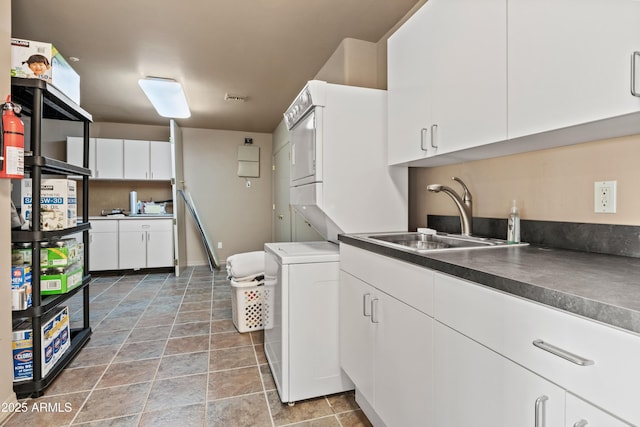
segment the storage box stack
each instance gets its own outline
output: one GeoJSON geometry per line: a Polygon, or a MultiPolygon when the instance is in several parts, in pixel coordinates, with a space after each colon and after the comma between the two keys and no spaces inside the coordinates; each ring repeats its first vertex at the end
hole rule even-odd
{"type": "Polygon", "coordinates": [[[230,256],[227,260],[226,265],[228,277],[231,281],[232,291],[232,319],[235,327],[240,333],[264,329],[265,325],[263,321],[267,295],[263,292],[264,286],[265,251],[256,251],[254,252],[241,253],[230,256]]]}
{"type": "MultiPolygon", "coordinates": [[[[41,295],[61,294],[68,292],[81,284],[83,276],[84,244],[73,238],[68,238],[50,242],[43,242],[40,253],[41,279],[41,295]]],[[[16,268],[23,265],[30,267],[32,260],[32,247],[28,244],[14,244],[12,250],[12,262],[14,266],[14,277],[17,273],[16,268]]],[[[29,287],[29,304],[31,291],[29,287]]],[[[14,289],[14,282],[11,289],[14,289]]]]}
{"type": "MultiPolygon", "coordinates": [[[[41,231],[46,231],[59,230],[76,226],[77,224],[77,190],[75,181],[66,179],[43,179],[41,182],[41,231]]],[[[33,191],[31,178],[21,180],[22,211],[28,224],[32,224],[32,197],[33,191]]]]}
{"type": "MultiPolygon", "coordinates": [[[[69,318],[69,311],[68,307],[62,307],[60,310],[44,321],[41,327],[42,350],[41,354],[42,366],[42,373],[43,377],[49,373],[55,364],[63,355],[70,346],[71,340],[69,318]]],[[[12,350],[15,382],[32,379],[33,375],[33,344],[32,339],[33,329],[31,323],[26,320],[14,326],[13,331],[12,350]]]]}

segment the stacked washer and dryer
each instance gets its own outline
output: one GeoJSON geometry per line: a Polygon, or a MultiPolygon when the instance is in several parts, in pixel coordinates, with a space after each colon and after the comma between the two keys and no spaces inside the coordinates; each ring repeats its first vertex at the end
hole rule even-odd
{"type": "Polygon", "coordinates": [[[265,289],[272,299],[269,308],[270,322],[266,325],[264,343],[267,360],[272,371],[281,401],[287,403],[353,389],[353,384],[340,368],[339,359],[339,257],[338,234],[345,233],[406,231],[408,219],[408,167],[387,166],[387,94],[384,90],[338,85],[316,80],[309,81],[285,113],[285,121],[290,133],[291,149],[290,202],[327,241],[317,242],[265,243],[265,289]]]}

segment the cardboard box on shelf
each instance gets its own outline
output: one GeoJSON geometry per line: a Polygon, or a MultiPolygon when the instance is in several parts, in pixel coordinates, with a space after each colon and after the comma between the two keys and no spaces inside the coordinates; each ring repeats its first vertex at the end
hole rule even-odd
{"type": "Polygon", "coordinates": [[[30,40],[11,38],[11,76],[25,78],[37,78],[48,81],[51,81],[52,44],[30,40]]]}
{"type": "MultiPolygon", "coordinates": [[[[69,348],[71,343],[70,336],[69,310],[68,307],[62,307],[59,311],[45,320],[41,327],[41,344],[42,376],[44,377],[49,373],[55,364],[69,348]]],[[[13,328],[12,350],[14,371],[14,382],[28,380],[33,378],[33,346],[32,339],[33,329],[30,321],[24,321],[13,328]]]]}
{"type": "MultiPolygon", "coordinates": [[[[43,179],[41,183],[41,231],[47,231],[58,230],[76,226],[77,222],[77,190],[75,180],[59,179],[43,179]]],[[[26,178],[21,181],[22,210],[28,225],[32,220],[32,179],[26,178]]]]}
{"type": "Polygon", "coordinates": [[[67,293],[82,284],[83,274],[83,266],[80,262],[73,265],[65,267],[54,267],[43,270],[40,279],[41,295],[51,295],[67,293]]]}
{"type": "Polygon", "coordinates": [[[12,293],[12,310],[16,311],[28,309],[32,304],[32,280],[31,265],[14,265],[12,268],[12,281],[11,285],[12,293]]]}
{"type": "Polygon", "coordinates": [[[38,78],[47,81],[51,83],[74,102],[80,105],[80,77],[77,73],[69,64],[55,46],[50,43],[21,39],[11,38],[11,76],[23,78],[38,78]]]}

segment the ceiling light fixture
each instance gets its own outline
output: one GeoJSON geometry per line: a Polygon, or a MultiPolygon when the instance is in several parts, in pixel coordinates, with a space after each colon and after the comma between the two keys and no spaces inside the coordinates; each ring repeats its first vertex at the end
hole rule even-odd
{"type": "Polygon", "coordinates": [[[180,83],[173,79],[154,77],[147,77],[138,81],[138,82],[143,91],[160,116],[170,118],[189,118],[191,115],[184,92],[180,83]]]}

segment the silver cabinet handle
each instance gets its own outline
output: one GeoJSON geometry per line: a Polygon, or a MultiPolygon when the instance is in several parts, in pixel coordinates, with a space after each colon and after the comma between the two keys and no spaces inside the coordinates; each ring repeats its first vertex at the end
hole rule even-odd
{"type": "Polygon", "coordinates": [[[431,134],[430,139],[431,147],[436,148],[438,148],[438,146],[433,144],[435,143],[434,142],[436,137],[436,133],[438,125],[437,124],[433,124],[432,126],[431,124],[431,134]]]}
{"type": "Polygon", "coordinates": [[[640,51],[635,51],[631,56],[631,93],[633,96],[640,97],[640,92],[636,91],[635,77],[636,73],[636,57],[640,57],[640,51]]]}
{"type": "Polygon", "coordinates": [[[363,315],[367,317],[371,316],[371,293],[367,293],[363,295],[363,315]]]}
{"type": "Polygon", "coordinates": [[[378,305],[379,300],[376,298],[371,300],[371,322],[374,323],[379,323],[380,319],[379,320],[378,305]]]}
{"type": "Polygon", "coordinates": [[[594,361],[579,356],[558,347],[551,344],[547,343],[540,339],[538,339],[531,342],[534,346],[569,361],[577,365],[582,366],[587,366],[594,365],[594,361]]]}
{"type": "Polygon", "coordinates": [[[579,421],[578,421],[575,423],[574,423],[573,427],[586,427],[588,425],[588,421],[584,419],[583,419],[579,421]]]}
{"type": "Polygon", "coordinates": [[[542,395],[536,399],[535,404],[535,427],[544,427],[546,423],[545,403],[548,399],[547,395],[542,395]]]}
{"type": "Polygon", "coordinates": [[[420,132],[421,132],[420,139],[421,144],[420,145],[422,151],[428,151],[428,148],[425,148],[424,143],[425,145],[426,135],[427,131],[428,133],[428,129],[426,128],[422,128],[420,132]]]}

